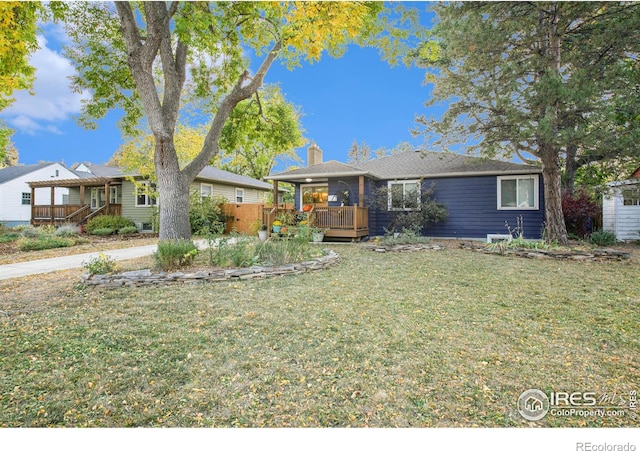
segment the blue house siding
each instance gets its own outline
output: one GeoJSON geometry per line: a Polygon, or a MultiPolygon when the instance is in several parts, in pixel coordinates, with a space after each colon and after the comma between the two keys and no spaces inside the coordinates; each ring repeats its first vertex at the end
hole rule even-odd
{"type": "MultiPolygon", "coordinates": [[[[487,234],[508,234],[505,221],[515,228],[518,216],[522,216],[524,227],[524,237],[530,239],[539,239],[544,220],[543,184],[540,176],[539,191],[539,210],[497,210],[497,176],[477,176],[475,177],[465,177],[426,179],[423,182],[423,188],[428,189],[434,181],[434,197],[436,201],[445,205],[449,213],[449,218],[446,223],[428,225],[423,232],[426,236],[456,238],[486,238],[487,234]]],[[[389,221],[389,213],[385,211],[370,211],[370,235],[385,235],[384,227],[389,221]]],[[[379,181],[377,186],[387,186],[387,181],[379,181]]]]}

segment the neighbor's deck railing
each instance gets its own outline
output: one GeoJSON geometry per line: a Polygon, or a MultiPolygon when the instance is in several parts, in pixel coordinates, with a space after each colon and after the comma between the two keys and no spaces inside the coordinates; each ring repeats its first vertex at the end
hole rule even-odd
{"type": "MultiPolygon", "coordinates": [[[[63,205],[34,205],[32,208],[32,224],[46,224],[44,223],[57,224],[67,223],[82,224],[88,218],[96,215],[94,210],[93,214],[88,205],[72,204],[67,204],[63,205]]],[[[121,204],[110,204],[108,208],[101,207],[99,214],[121,215],[121,204]]]]}

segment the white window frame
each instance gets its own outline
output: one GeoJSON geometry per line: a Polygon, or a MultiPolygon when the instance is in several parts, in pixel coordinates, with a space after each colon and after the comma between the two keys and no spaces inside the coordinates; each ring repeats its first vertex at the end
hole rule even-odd
{"type": "Polygon", "coordinates": [[[539,210],[539,174],[530,174],[528,175],[500,176],[497,177],[497,210],[539,210]],[[519,206],[518,191],[518,180],[533,180],[533,206],[519,206]],[[516,206],[512,207],[502,205],[502,180],[516,180],[516,206]]]}
{"type": "Polygon", "coordinates": [[[213,195],[213,186],[212,184],[202,183],[200,185],[200,193],[202,198],[208,197],[212,197],[213,195]],[[207,187],[210,189],[209,194],[205,193],[204,188],[207,187]]]}
{"type": "Polygon", "coordinates": [[[411,180],[398,180],[388,181],[388,211],[409,211],[420,210],[421,196],[422,185],[421,181],[417,179],[411,180]],[[412,184],[413,185],[417,185],[417,196],[418,194],[417,202],[418,208],[405,208],[407,207],[400,208],[396,207],[392,207],[392,185],[399,185],[399,184],[403,185],[403,199],[406,194],[406,185],[412,184]]]}
{"type": "Polygon", "coordinates": [[[155,199],[146,192],[140,195],[140,191],[144,190],[147,191],[145,188],[149,186],[153,189],[153,186],[147,181],[137,183],[139,184],[136,186],[135,197],[135,207],[147,207],[151,206],[156,205],[155,199]],[[139,198],[143,195],[145,199],[145,203],[143,204],[139,202],[139,198]]]}
{"type": "Polygon", "coordinates": [[[628,207],[635,207],[640,206],[640,187],[636,186],[629,186],[621,188],[621,198],[623,206],[628,207]]]}
{"type": "MultiPolygon", "coordinates": [[[[305,204],[304,199],[304,192],[305,188],[326,187],[327,189],[327,197],[328,195],[329,197],[328,191],[329,193],[329,186],[328,182],[324,183],[320,183],[302,184],[300,186],[300,191],[299,195],[300,199],[300,204],[301,206],[305,204]]],[[[321,202],[312,203],[314,202],[310,203],[314,205],[321,202]]],[[[328,201],[328,197],[327,198],[327,203],[328,201]]]]}
{"type": "Polygon", "coordinates": [[[245,192],[243,188],[235,188],[235,199],[236,203],[244,203],[245,192]]]}
{"type": "Polygon", "coordinates": [[[21,197],[21,205],[31,205],[31,192],[22,192],[21,197]],[[27,203],[24,202],[27,201],[27,203]]]}

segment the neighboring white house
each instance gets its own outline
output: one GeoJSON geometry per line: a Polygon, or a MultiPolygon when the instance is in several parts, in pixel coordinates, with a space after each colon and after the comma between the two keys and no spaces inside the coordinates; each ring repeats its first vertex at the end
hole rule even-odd
{"type": "Polygon", "coordinates": [[[640,178],[633,178],[625,181],[612,182],[608,184],[609,189],[603,194],[603,230],[613,232],[618,240],[624,241],[640,239],[640,178]]]}
{"type": "MultiPolygon", "coordinates": [[[[31,219],[31,202],[32,190],[27,182],[42,180],[74,179],[79,177],[60,163],[39,163],[31,165],[18,165],[0,169],[0,223],[7,226],[28,225],[31,219]]],[[[46,204],[51,204],[51,188],[35,188],[35,203],[46,204]]],[[[55,204],[65,204],[68,198],[68,188],[59,188],[54,191],[55,204]]]]}

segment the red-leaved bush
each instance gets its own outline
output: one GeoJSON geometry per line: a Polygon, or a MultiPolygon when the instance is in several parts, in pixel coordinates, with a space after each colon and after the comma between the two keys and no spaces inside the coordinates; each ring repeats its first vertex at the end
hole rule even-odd
{"type": "Polygon", "coordinates": [[[567,191],[563,192],[562,199],[562,206],[567,232],[576,236],[584,238],[591,234],[594,223],[601,213],[601,208],[589,195],[585,189],[580,189],[571,193],[567,191]]]}

